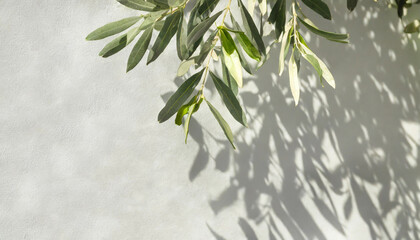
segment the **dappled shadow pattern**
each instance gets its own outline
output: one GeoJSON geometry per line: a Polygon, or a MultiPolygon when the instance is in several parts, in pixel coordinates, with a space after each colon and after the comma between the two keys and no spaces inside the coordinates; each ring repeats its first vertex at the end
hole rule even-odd
{"type": "MultiPolygon", "coordinates": [[[[335,23],[336,29],[345,28],[352,36],[350,46],[332,43],[312,37],[308,42],[316,53],[328,61],[337,82],[337,89],[333,90],[329,87],[322,88],[306,62],[302,62],[300,77],[303,91],[299,105],[294,108],[286,74],[279,78],[271,73],[277,72],[278,49],[273,50],[273,56],[257,73],[253,83],[259,91],[246,91],[241,93],[245,106],[249,109],[250,129],[241,129],[236,138],[239,151],[233,151],[227,141],[218,141],[225,146],[214,158],[217,170],[232,173],[231,185],[208,203],[216,215],[239,200],[243,201],[247,214],[246,218],[238,218],[238,226],[248,239],[258,239],[250,223],[267,225],[269,239],[331,239],[331,230],[338,236],[348,237],[347,224],[354,219],[362,219],[371,239],[420,239],[420,169],[419,165],[420,151],[420,108],[416,105],[420,102],[419,53],[414,41],[408,40],[398,30],[398,22],[393,11],[388,11],[372,2],[364,2],[354,13],[345,17],[338,17],[335,23]]],[[[192,170],[194,177],[208,162],[207,149],[202,142],[202,131],[198,140],[201,146],[192,170]]],[[[209,226],[210,230],[217,239],[224,239],[221,233],[209,226]]],[[[345,6],[336,6],[342,9],[336,16],[343,15],[345,6]]],[[[193,128],[192,133],[196,131],[205,126],[193,128]]]]}

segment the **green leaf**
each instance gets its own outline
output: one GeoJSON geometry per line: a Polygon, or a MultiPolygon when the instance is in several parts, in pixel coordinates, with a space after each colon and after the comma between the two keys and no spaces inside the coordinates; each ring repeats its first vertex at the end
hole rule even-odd
{"type": "Polygon", "coordinates": [[[185,0],[169,0],[167,1],[169,6],[173,8],[176,7],[178,7],[182,5],[187,1],[185,0]]]}
{"type": "Polygon", "coordinates": [[[234,51],[230,54],[227,53],[224,47],[222,49],[223,53],[224,61],[226,67],[234,79],[237,83],[239,87],[242,87],[243,85],[242,66],[241,63],[240,58],[237,51],[236,50],[234,51]]]}
{"type": "Polygon", "coordinates": [[[157,31],[161,31],[163,27],[164,23],[165,22],[161,20],[159,21],[158,21],[153,24],[153,28],[157,31]]]}
{"type": "Polygon", "coordinates": [[[293,51],[290,58],[289,63],[289,78],[291,91],[295,102],[295,105],[297,105],[299,101],[300,89],[300,85],[298,77],[298,69],[294,56],[296,55],[294,54],[295,48],[293,48],[293,51]]]}
{"type": "Polygon", "coordinates": [[[407,25],[406,27],[405,25],[404,32],[407,33],[411,33],[420,32],[420,19],[417,19],[415,20],[407,25]]]}
{"type": "Polygon", "coordinates": [[[243,4],[241,0],[238,0],[238,4],[239,4],[244,25],[246,31],[253,41],[255,41],[261,54],[265,55],[265,46],[261,36],[251,16],[244,5],[243,4]]]}
{"type": "Polygon", "coordinates": [[[198,10],[198,14],[202,16],[204,17],[202,18],[207,18],[217,5],[219,2],[219,0],[206,0],[199,6],[198,10]]]}
{"type": "Polygon", "coordinates": [[[242,32],[238,33],[236,33],[237,38],[240,44],[246,53],[252,58],[257,61],[259,61],[261,60],[261,56],[258,50],[251,42],[247,36],[242,32]]]}
{"type": "Polygon", "coordinates": [[[204,69],[199,72],[195,74],[185,81],[171,97],[170,97],[165,106],[160,112],[158,116],[158,121],[161,123],[166,121],[167,120],[178,111],[178,110],[190,96],[199,82],[201,78],[204,71],[204,69]]]}
{"type": "Polygon", "coordinates": [[[235,97],[238,93],[238,87],[237,83],[233,78],[229,72],[229,71],[226,66],[225,62],[225,58],[222,50],[222,56],[221,58],[222,66],[223,80],[226,85],[230,88],[235,95],[235,97]]]}
{"type": "Polygon", "coordinates": [[[349,11],[350,9],[350,12],[354,10],[358,2],[358,0],[347,0],[347,7],[349,11]]]}
{"type": "Polygon", "coordinates": [[[319,14],[323,17],[327,19],[331,20],[331,14],[329,9],[327,5],[321,0],[302,0],[302,2],[314,11],[319,14]]]}
{"type": "Polygon", "coordinates": [[[109,23],[97,29],[89,34],[85,39],[89,41],[93,40],[97,40],[105,38],[116,34],[121,32],[125,30],[139,21],[142,17],[130,17],[115,22],[109,23]]]}
{"type": "MultiPolygon", "coordinates": [[[[184,60],[188,58],[187,39],[187,35],[186,22],[184,18],[182,17],[181,17],[179,23],[177,34],[177,52],[179,59],[184,60]]],[[[182,15],[183,17],[183,9],[182,11],[182,15]]]]}
{"type": "Polygon", "coordinates": [[[220,29],[220,33],[221,43],[223,47],[228,54],[232,54],[236,49],[236,46],[234,41],[230,34],[224,29],[220,29]]]}
{"type": "Polygon", "coordinates": [[[142,30],[148,29],[150,27],[154,24],[155,24],[156,20],[162,17],[167,11],[168,10],[164,10],[160,11],[154,12],[148,14],[144,16],[144,20],[140,26],[139,28],[142,30]]]}
{"type": "Polygon", "coordinates": [[[120,36],[110,42],[100,51],[99,56],[101,56],[105,58],[115,54],[123,49],[133,41],[135,37],[139,34],[141,30],[137,27],[136,27],[127,32],[127,33],[120,36]]]}
{"type": "MultiPolygon", "coordinates": [[[[188,103],[184,105],[178,110],[175,121],[175,124],[179,126],[182,124],[182,120],[185,114],[186,114],[189,112],[189,108],[192,104],[197,102],[197,96],[194,96],[188,103]]],[[[201,97],[199,101],[197,104],[194,109],[193,113],[195,113],[197,111],[198,111],[200,105],[203,99],[201,97]]]]}
{"type": "Polygon", "coordinates": [[[117,0],[119,3],[127,7],[137,10],[151,12],[161,10],[161,7],[157,6],[157,5],[147,1],[141,0],[117,0]]]}
{"type": "Polygon", "coordinates": [[[178,69],[177,74],[178,77],[185,75],[189,70],[190,67],[195,64],[196,60],[195,58],[193,58],[186,60],[182,61],[178,69]]]}
{"type": "Polygon", "coordinates": [[[216,88],[220,95],[227,108],[234,118],[240,123],[246,127],[248,127],[248,126],[245,114],[240,105],[239,102],[230,88],[226,85],[211,71],[210,70],[210,74],[216,87],[216,88]]]}
{"type": "Polygon", "coordinates": [[[338,42],[347,43],[349,36],[348,34],[341,34],[330,32],[324,31],[319,29],[307,18],[302,18],[298,16],[298,18],[303,25],[308,28],[308,30],[312,31],[312,32],[329,40],[338,42]]]}
{"type": "Polygon", "coordinates": [[[201,48],[200,52],[197,58],[197,64],[200,65],[201,65],[210,52],[215,46],[217,42],[217,38],[216,40],[215,38],[219,30],[217,28],[208,38],[205,42],[201,48]]]}
{"type": "Polygon", "coordinates": [[[299,47],[303,50],[300,52],[304,53],[303,55],[305,59],[313,65],[316,71],[323,77],[331,87],[335,88],[336,84],[333,76],[324,62],[319,58],[304,44],[300,44],[299,47]],[[315,60],[317,61],[320,69],[319,70],[317,65],[312,63],[316,61],[315,60]],[[311,56],[308,58],[306,57],[311,56]],[[320,72],[321,69],[321,75],[320,72]]]}
{"type": "Polygon", "coordinates": [[[261,14],[261,15],[265,15],[267,11],[267,1],[265,0],[259,0],[259,7],[261,14]]]}
{"type": "Polygon", "coordinates": [[[278,0],[273,7],[269,17],[268,20],[271,24],[275,23],[275,27],[276,37],[278,39],[283,31],[284,31],[286,19],[286,0],[278,0]]]}
{"type": "Polygon", "coordinates": [[[286,28],[281,41],[281,48],[279,58],[279,75],[283,75],[282,74],[284,70],[284,64],[285,58],[288,52],[289,44],[290,46],[291,36],[293,32],[292,25],[291,21],[287,23],[286,28]]]}
{"type": "MultiPolygon", "coordinates": [[[[193,113],[195,113],[199,108],[203,100],[203,98],[200,98],[199,102],[195,102],[197,101],[195,99],[192,104],[188,107],[188,115],[184,125],[185,139],[185,143],[187,143],[187,141],[189,130],[189,124],[193,113]]],[[[193,98],[196,99],[196,98],[197,97],[193,98]]]]}
{"type": "Polygon", "coordinates": [[[140,62],[144,55],[150,43],[151,38],[152,36],[153,28],[151,27],[145,31],[140,38],[134,47],[131,53],[130,54],[127,65],[127,72],[131,70],[140,62]]]}
{"type": "Polygon", "coordinates": [[[148,57],[147,64],[149,64],[158,58],[158,56],[162,53],[169,43],[170,41],[177,31],[178,25],[179,25],[179,21],[182,16],[180,11],[177,11],[171,15],[166,18],[164,25],[157,38],[152,48],[149,53],[148,57]]]}
{"type": "Polygon", "coordinates": [[[188,34],[187,45],[193,45],[196,41],[200,40],[207,31],[215,21],[223,12],[224,11],[219,11],[219,12],[203,21],[199,24],[188,34]]]}
{"type": "Polygon", "coordinates": [[[218,111],[210,102],[206,100],[206,102],[214,116],[218,122],[227,138],[231,144],[234,150],[236,148],[234,144],[233,135],[230,127],[218,111]]]}

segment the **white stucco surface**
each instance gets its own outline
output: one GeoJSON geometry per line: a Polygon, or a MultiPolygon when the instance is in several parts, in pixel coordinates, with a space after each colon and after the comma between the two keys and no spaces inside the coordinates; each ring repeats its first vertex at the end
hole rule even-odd
{"type": "Polygon", "coordinates": [[[329,64],[337,82],[335,91],[328,86],[322,88],[308,63],[302,61],[301,77],[303,89],[299,106],[294,108],[286,74],[281,77],[277,75],[278,48],[274,48],[271,60],[253,77],[247,77],[239,96],[246,107],[250,128],[245,129],[235,122],[221,103],[210,81],[206,93],[233,127],[238,150],[232,151],[207,106],[203,105],[191,123],[191,134],[188,144],[184,144],[183,128],[175,126],[171,120],[163,124],[157,122],[157,114],[181,79],[173,80],[179,63],[173,42],[157,61],[146,67],[143,60],[133,72],[125,73],[128,49],[106,60],[97,56],[106,41],[88,42],[84,39],[90,31],[106,23],[136,14],[111,0],[25,1],[1,0],[0,16],[0,239],[301,239],[414,239],[420,235],[420,169],[419,165],[420,125],[420,65],[419,40],[410,40],[403,34],[395,11],[366,0],[350,15],[346,10],[344,1],[332,7],[334,25],[315,16],[315,21],[328,30],[346,31],[351,34],[351,45],[331,43],[309,34],[304,35],[314,51],[329,64]]]}

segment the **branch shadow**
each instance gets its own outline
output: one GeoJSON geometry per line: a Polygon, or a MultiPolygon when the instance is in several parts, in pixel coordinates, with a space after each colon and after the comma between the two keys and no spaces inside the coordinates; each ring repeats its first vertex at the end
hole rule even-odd
{"type": "MultiPolygon", "coordinates": [[[[280,77],[272,76],[277,70],[278,48],[272,51],[274,55],[257,73],[253,83],[257,88],[258,95],[246,89],[240,94],[248,111],[250,129],[242,129],[236,133],[238,151],[233,151],[227,141],[216,140],[222,149],[214,157],[216,170],[232,174],[230,185],[217,197],[208,202],[215,215],[230,207],[241,198],[247,217],[238,217],[238,226],[243,232],[246,239],[258,239],[258,234],[249,223],[251,221],[257,225],[265,225],[270,239],[332,239],[331,229],[336,236],[349,237],[348,225],[363,222],[371,239],[420,239],[420,169],[419,165],[420,151],[420,110],[417,104],[420,99],[420,82],[418,77],[420,60],[415,40],[408,40],[397,31],[399,23],[393,11],[388,11],[373,3],[364,2],[354,12],[339,20],[335,20],[335,25],[352,34],[350,47],[332,43],[312,36],[304,35],[313,51],[329,62],[337,83],[337,89],[322,88],[308,63],[303,62],[300,74],[302,93],[299,105],[294,108],[288,84],[287,73],[280,77]]],[[[190,172],[191,182],[207,165],[209,158],[208,150],[201,127],[197,122],[193,122],[192,137],[199,143],[200,148],[190,172]]],[[[346,4],[341,2],[334,11],[335,15],[343,14],[346,4]]],[[[207,226],[216,239],[224,239],[221,234],[207,226]]]]}

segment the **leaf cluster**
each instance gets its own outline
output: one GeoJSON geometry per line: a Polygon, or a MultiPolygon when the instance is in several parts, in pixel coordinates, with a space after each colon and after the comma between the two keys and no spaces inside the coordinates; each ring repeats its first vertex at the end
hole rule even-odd
{"type": "MultiPolygon", "coordinates": [[[[103,47],[99,55],[106,58],[119,52],[136,39],[128,59],[126,68],[127,72],[135,68],[147,54],[146,65],[151,64],[163,53],[171,41],[175,37],[177,55],[181,62],[176,76],[187,78],[172,95],[158,115],[158,122],[163,123],[175,115],[175,125],[183,125],[186,143],[189,131],[189,124],[193,116],[200,108],[202,101],[206,103],[231,145],[235,149],[234,136],[230,127],[224,118],[205,96],[205,84],[210,78],[228,111],[237,122],[248,128],[245,111],[238,98],[238,89],[244,87],[243,72],[253,74],[269,57],[269,51],[272,44],[280,44],[279,75],[283,73],[287,56],[289,55],[288,69],[291,92],[297,106],[300,93],[300,81],[298,75],[302,58],[308,62],[319,76],[322,87],[324,79],[331,87],[335,88],[335,80],[327,66],[310,48],[300,33],[302,26],[312,33],[331,41],[348,44],[349,35],[322,30],[306,17],[299,4],[303,4],[323,18],[331,20],[332,16],[328,5],[321,0],[247,0],[247,6],[240,0],[235,0],[240,13],[240,19],[230,11],[235,4],[230,0],[223,7],[220,0],[116,0],[121,4],[129,8],[140,11],[138,15],[106,24],[92,32],[86,37],[87,41],[98,40],[120,34],[103,47]],[[271,45],[266,44],[271,40],[262,36],[271,36],[263,32],[265,23],[269,24],[274,33],[271,45]],[[184,8],[191,5],[191,10],[188,14],[184,8]],[[259,27],[253,19],[259,19],[259,27]]],[[[394,0],[399,17],[403,16],[404,9],[410,7],[408,0],[394,0]]],[[[406,26],[404,31],[408,33],[420,32],[420,20],[416,20],[406,26]]],[[[347,0],[347,7],[351,12],[356,7],[358,0],[347,0]]]]}

